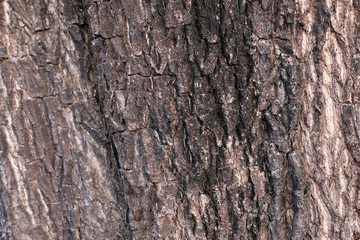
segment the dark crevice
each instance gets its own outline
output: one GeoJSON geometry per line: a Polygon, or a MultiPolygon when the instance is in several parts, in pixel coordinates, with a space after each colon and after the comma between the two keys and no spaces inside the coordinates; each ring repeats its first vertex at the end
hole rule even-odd
{"type": "MultiPolygon", "coordinates": [[[[118,238],[121,239],[130,238],[131,234],[128,218],[128,208],[125,200],[124,199],[124,189],[123,178],[120,172],[121,168],[120,163],[120,156],[116,146],[115,141],[108,122],[110,120],[106,119],[104,102],[105,94],[101,86],[105,85],[108,90],[110,87],[105,75],[99,76],[96,64],[97,60],[93,51],[99,51],[92,49],[92,41],[100,38],[104,40],[102,37],[93,35],[89,23],[90,16],[85,13],[83,24],[79,25],[81,32],[83,41],[79,47],[79,48],[84,49],[79,52],[85,51],[84,53],[83,70],[90,85],[94,91],[96,101],[103,126],[101,130],[103,132],[96,132],[89,126],[85,123],[81,123],[87,131],[92,135],[95,140],[99,138],[98,142],[106,148],[108,160],[108,170],[113,174],[115,181],[113,186],[115,190],[118,204],[117,209],[123,218],[119,224],[119,234],[118,238]],[[104,83],[98,82],[103,79],[104,83]],[[84,64],[86,61],[89,64],[84,64]]],[[[90,6],[85,6],[84,1],[82,1],[82,11],[87,13],[90,6]]]]}

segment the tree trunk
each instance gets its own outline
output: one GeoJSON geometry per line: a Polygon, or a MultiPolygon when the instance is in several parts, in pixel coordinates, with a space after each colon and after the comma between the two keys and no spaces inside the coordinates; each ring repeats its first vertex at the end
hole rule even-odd
{"type": "Polygon", "coordinates": [[[236,0],[36,0],[0,0],[0,239],[360,239],[360,191],[359,174],[360,152],[360,25],[360,5],[358,1],[312,0],[254,1],[236,0]]]}

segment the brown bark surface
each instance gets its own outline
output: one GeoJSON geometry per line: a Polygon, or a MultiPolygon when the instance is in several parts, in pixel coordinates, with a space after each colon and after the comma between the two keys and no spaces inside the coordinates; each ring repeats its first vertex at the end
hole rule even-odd
{"type": "Polygon", "coordinates": [[[0,239],[355,239],[360,239],[360,191],[359,174],[360,152],[360,30],[360,4],[356,1],[314,0],[123,0],[0,0],[0,239]]]}

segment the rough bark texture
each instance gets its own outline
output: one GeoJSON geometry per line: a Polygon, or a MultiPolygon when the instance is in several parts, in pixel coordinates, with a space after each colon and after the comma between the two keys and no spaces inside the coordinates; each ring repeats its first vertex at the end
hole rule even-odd
{"type": "Polygon", "coordinates": [[[315,0],[263,0],[255,1],[233,0],[89,0],[0,0],[0,239],[360,239],[360,191],[359,174],[360,152],[360,5],[358,1],[315,0]]]}

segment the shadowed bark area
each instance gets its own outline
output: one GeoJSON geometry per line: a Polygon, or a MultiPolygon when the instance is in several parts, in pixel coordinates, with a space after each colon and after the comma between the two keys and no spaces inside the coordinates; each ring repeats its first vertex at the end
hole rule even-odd
{"type": "Polygon", "coordinates": [[[53,0],[45,1],[1,0],[0,9],[0,239],[358,239],[360,235],[359,165],[360,161],[360,81],[359,3],[328,0],[271,1],[219,0],[126,0],[85,0],[81,1],[53,0]]]}

